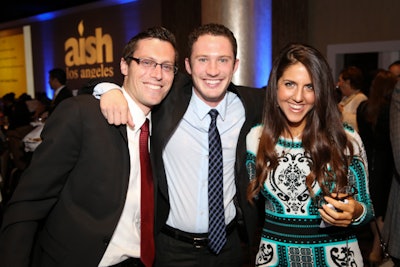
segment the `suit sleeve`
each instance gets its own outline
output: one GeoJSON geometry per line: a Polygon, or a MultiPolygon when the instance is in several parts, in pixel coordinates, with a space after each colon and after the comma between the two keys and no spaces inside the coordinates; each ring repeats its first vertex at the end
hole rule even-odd
{"type": "Polygon", "coordinates": [[[20,181],[12,197],[8,203],[4,214],[3,223],[0,234],[0,256],[1,266],[28,266],[31,252],[38,228],[57,201],[65,183],[69,173],[72,169],[79,155],[82,131],[80,116],[80,110],[74,98],[70,98],[62,102],[47,121],[42,133],[42,142],[38,147],[34,154],[30,165],[21,177],[20,181]]]}

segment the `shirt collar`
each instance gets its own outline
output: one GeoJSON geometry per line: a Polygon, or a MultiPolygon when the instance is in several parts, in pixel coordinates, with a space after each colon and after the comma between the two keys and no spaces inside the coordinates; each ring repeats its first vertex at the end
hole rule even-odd
{"type": "Polygon", "coordinates": [[[53,100],[55,98],[64,87],[66,87],[66,85],[63,85],[61,86],[54,91],[54,95],[53,100]]]}
{"type": "Polygon", "coordinates": [[[145,121],[146,118],[148,118],[150,123],[150,128],[149,130],[151,134],[151,112],[146,116],[140,108],[132,98],[126,91],[122,86],[122,91],[124,96],[126,99],[128,104],[129,110],[131,114],[134,125],[133,131],[139,131],[141,127],[145,121]]]}
{"type": "Polygon", "coordinates": [[[204,102],[204,101],[200,99],[194,91],[194,88],[192,88],[192,97],[190,101],[191,101],[194,109],[194,113],[197,115],[200,120],[202,120],[207,117],[209,112],[211,109],[215,109],[218,111],[219,115],[224,122],[226,114],[227,109],[228,97],[230,92],[227,92],[224,97],[219,104],[215,107],[211,107],[204,102]]]}

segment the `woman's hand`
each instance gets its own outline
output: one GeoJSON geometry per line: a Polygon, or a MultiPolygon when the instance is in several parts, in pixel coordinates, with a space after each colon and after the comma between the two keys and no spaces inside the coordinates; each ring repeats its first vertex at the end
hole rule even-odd
{"type": "Polygon", "coordinates": [[[353,197],[345,198],[345,195],[333,193],[331,197],[327,196],[323,197],[328,204],[324,204],[319,210],[321,216],[324,221],[332,225],[340,227],[346,227],[350,225],[355,219],[360,217],[363,211],[363,206],[357,201],[353,197]],[[337,200],[338,197],[345,200],[337,200]]]}

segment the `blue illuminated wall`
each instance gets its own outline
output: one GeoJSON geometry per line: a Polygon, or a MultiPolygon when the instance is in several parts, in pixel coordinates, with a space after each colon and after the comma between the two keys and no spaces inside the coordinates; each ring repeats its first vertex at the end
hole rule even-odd
{"type": "MultiPolygon", "coordinates": [[[[48,73],[52,68],[58,67],[56,61],[56,55],[54,52],[55,47],[53,43],[48,39],[47,33],[54,31],[52,23],[44,23],[42,27],[41,36],[40,38],[43,40],[42,45],[42,50],[46,52],[42,55],[43,63],[39,68],[35,68],[36,70],[40,69],[40,73],[35,71],[34,74],[37,80],[39,74],[46,83],[44,85],[45,91],[48,98],[52,100],[54,92],[50,87],[48,83],[48,73]]],[[[43,21],[53,18],[52,14],[47,13],[37,16],[43,19],[43,21]]],[[[37,53],[33,52],[33,56],[35,57],[37,53]]],[[[59,66],[64,69],[63,65],[59,66]]],[[[36,88],[37,91],[40,88],[36,88]]]]}
{"type": "Polygon", "coordinates": [[[255,29],[256,33],[254,35],[256,39],[255,44],[255,51],[257,51],[256,59],[258,64],[255,64],[254,77],[256,87],[262,87],[267,85],[269,76],[272,66],[272,4],[272,0],[261,0],[259,1],[255,1],[255,10],[256,14],[255,29]]]}

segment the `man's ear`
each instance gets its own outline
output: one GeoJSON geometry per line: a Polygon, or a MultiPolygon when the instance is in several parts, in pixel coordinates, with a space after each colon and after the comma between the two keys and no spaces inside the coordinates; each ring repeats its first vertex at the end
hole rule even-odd
{"type": "Polygon", "coordinates": [[[185,68],[187,72],[191,75],[192,74],[191,69],[190,61],[189,58],[185,58],[185,68]]]}
{"type": "Polygon", "coordinates": [[[120,65],[121,74],[125,76],[129,75],[128,74],[128,70],[129,66],[125,59],[123,58],[121,58],[120,65]]]}

